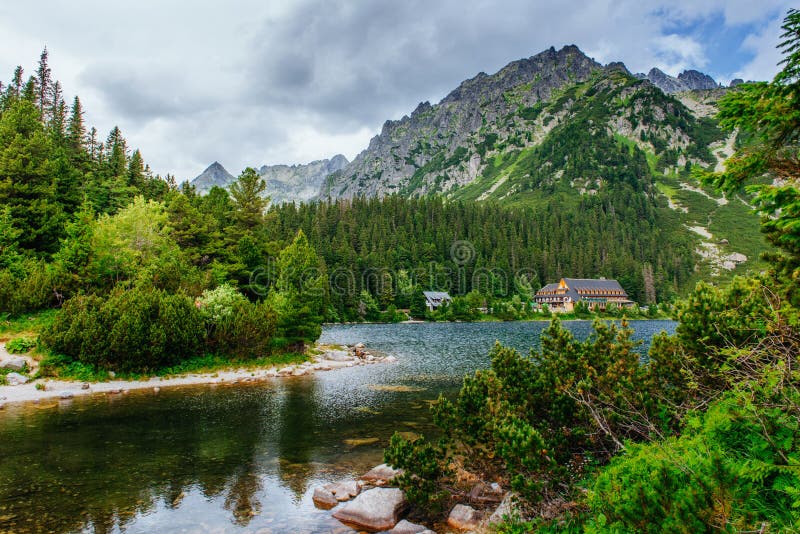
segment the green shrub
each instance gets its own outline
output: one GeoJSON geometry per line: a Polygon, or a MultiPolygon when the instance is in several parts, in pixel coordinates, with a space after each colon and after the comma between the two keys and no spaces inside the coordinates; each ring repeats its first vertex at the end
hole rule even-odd
{"type": "Polygon", "coordinates": [[[683,435],[647,445],[631,445],[625,454],[616,458],[600,474],[588,501],[594,513],[608,521],[609,525],[625,531],[648,531],[657,524],[664,532],[759,531],[763,523],[768,524],[770,532],[789,531],[800,522],[800,473],[797,468],[800,457],[796,397],[788,403],[768,394],[770,409],[764,409],[753,404],[759,393],[743,391],[728,393],[723,399],[711,405],[706,413],[691,418],[683,435]]]}
{"type": "Polygon", "coordinates": [[[230,317],[234,313],[234,308],[242,304],[246,304],[247,300],[237,289],[228,284],[223,284],[212,290],[206,290],[196,302],[204,318],[215,324],[220,322],[230,317]]]}
{"type": "Polygon", "coordinates": [[[42,262],[29,261],[24,263],[24,272],[20,274],[7,270],[0,271],[0,312],[6,312],[13,316],[51,306],[57,299],[55,288],[59,286],[57,282],[58,276],[55,269],[50,268],[42,262]]]}
{"type": "Polygon", "coordinates": [[[173,365],[186,358],[197,355],[202,349],[205,336],[204,321],[189,298],[182,295],[171,295],[159,290],[134,288],[129,290],[117,289],[106,299],[95,296],[79,296],[67,301],[52,325],[42,333],[41,340],[46,347],[95,368],[107,368],[127,372],[146,372],[173,365]]]}
{"type": "Polygon", "coordinates": [[[437,444],[430,444],[422,437],[411,440],[407,440],[395,432],[390,441],[390,445],[384,450],[384,459],[386,463],[396,468],[403,469],[405,473],[395,478],[394,482],[405,492],[408,499],[413,504],[435,512],[441,512],[446,504],[450,494],[441,487],[441,480],[450,473],[445,457],[446,449],[443,443],[437,444]]]}
{"type": "Polygon", "coordinates": [[[5,346],[7,351],[12,354],[23,354],[28,352],[37,346],[37,342],[35,339],[29,338],[17,338],[7,342],[5,346]]]}
{"type": "Polygon", "coordinates": [[[209,326],[209,333],[207,343],[209,351],[220,355],[245,359],[253,359],[269,354],[276,328],[276,315],[266,302],[251,303],[244,299],[234,303],[230,311],[220,315],[218,320],[209,326]]]}

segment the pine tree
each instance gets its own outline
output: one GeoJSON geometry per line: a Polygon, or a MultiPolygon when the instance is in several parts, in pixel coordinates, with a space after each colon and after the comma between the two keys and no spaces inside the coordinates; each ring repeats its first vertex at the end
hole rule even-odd
{"type": "Polygon", "coordinates": [[[272,294],[272,304],[278,312],[278,335],[289,350],[302,351],[305,344],[315,341],[320,335],[326,299],[327,281],[321,260],[309,243],[305,234],[300,230],[295,237],[294,241],[280,253],[277,264],[278,274],[276,289],[272,294]]]}
{"type": "Polygon", "coordinates": [[[51,97],[50,108],[47,114],[49,121],[48,125],[53,139],[57,144],[61,144],[65,138],[66,134],[66,105],[64,101],[60,82],[56,81],[51,85],[51,97]]]}
{"type": "Polygon", "coordinates": [[[23,79],[24,72],[21,66],[17,66],[14,72],[13,78],[11,86],[9,86],[8,91],[13,98],[20,98],[22,93],[24,84],[23,79]]]}
{"type": "Polygon", "coordinates": [[[43,117],[50,108],[52,102],[51,95],[51,90],[52,79],[51,70],[48,63],[48,51],[45,46],[41,54],[36,75],[36,96],[39,110],[43,117]]]}
{"type": "Polygon", "coordinates": [[[145,183],[145,175],[144,162],[140,152],[137,148],[131,156],[128,168],[128,184],[133,187],[135,187],[139,192],[143,191],[145,183]]]}
{"type": "Polygon", "coordinates": [[[86,131],[83,118],[84,112],[79,97],[75,96],[73,102],[67,127],[67,132],[66,134],[69,147],[77,154],[82,153],[85,147],[86,137],[86,131]]]}
{"type": "Polygon", "coordinates": [[[266,189],[266,182],[253,168],[249,167],[242,172],[237,181],[230,186],[230,195],[233,201],[236,222],[241,228],[253,230],[264,221],[264,211],[269,203],[269,199],[263,196],[266,189]]]}

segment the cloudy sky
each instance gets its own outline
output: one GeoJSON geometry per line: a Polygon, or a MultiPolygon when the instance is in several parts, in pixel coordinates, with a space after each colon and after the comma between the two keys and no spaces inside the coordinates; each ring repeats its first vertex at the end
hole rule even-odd
{"type": "Polygon", "coordinates": [[[32,74],[42,48],[47,45],[54,76],[62,82],[68,97],[78,93],[87,109],[87,120],[105,134],[118,124],[133,147],[138,147],[156,172],[174,174],[181,180],[193,177],[216,159],[235,175],[248,165],[306,162],[342,153],[352,160],[387,119],[398,119],[425,100],[437,102],[464,79],[483,71],[491,74],[513,60],[533,55],[551,46],[576,45],[600,62],[623,61],[631,71],[646,71],[655,66],[672,75],[692,67],[725,82],[735,78],[767,80],[777,72],[780,23],[791,3],[783,0],[597,0],[564,1],[516,0],[237,0],[222,2],[207,0],[140,0],[126,3],[103,0],[53,0],[30,2],[13,0],[0,3],[0,80],[7,82],[17,64],[32,74]]]}

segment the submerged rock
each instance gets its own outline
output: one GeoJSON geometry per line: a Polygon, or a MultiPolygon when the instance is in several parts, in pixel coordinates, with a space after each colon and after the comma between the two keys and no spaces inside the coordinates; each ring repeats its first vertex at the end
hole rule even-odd
{"type": "Polygon", "coordinates": [[[323,487],[334,495],[337,501],[347,501],[356,496],[361,492],[361,486],[354,480],[345,480],[329,484],[323,487]]]}
{"type": "Polygon", "coordinates": [[[333,493],[325,487],[319,487],[314,490],[312,499],[316,507],[323,509],[330,509],[336,506],[339,502],[333,493]]]}
{"type": "Polygon", "coordinates": [[[398,522],[400,513],[406,508],[407,502],[402,491],[397,488],[374,488],[362,493],[334,513],[333,517],[346,524],[355,528],[371,531],[378,531],[392,529],[398,522]]]}
{"type": "Polygon", "coordinates": [[[477,527],[481,518],[480,513],[471,507],[463,504],[457,504],[451,511],[447,520],[447,524],[453,528],[461,530],[470,530],[477,527]]]}
{"type": "Polygon", "coordinates": [[[372,469],[361,477],[360,480],[375,485],[380,486],[392,481],[396,477],[402,474],[403,470],[399,469],[395,469],[385,463],[379,465],[372,469]]]}

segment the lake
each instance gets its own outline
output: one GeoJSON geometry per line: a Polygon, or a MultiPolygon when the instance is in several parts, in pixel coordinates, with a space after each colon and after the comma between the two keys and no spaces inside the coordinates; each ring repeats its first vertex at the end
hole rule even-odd
{"type": "MultiPolygon", "coordinates": [[[[6,407],[0,414],[0,532],[255,532],[349,532],[326,511],[316,510],[310,498],[316,486],[348,476],[357,476],[382,461],[382,450],[394,430],[418,433],[432,432],[428,407],[441,393],[454,394],[466,373],[489,366],[487,353],[496,340],[527,352],[548,324],[541,322],[457,323],[334,325],[324,327],[321,342],[344,344],[366,343],[368,350],[394,355],[399,362],[341,369],[311,376],[254,383],[132,391],[125,395],[100,395],[6,407]]],[[[673,333],[676,323],[669,321],[635,321],[631,323],[644,351],[652,336],[662,330],[673,333]]],[[[563,323],[581,339],[590,334],[591,322],[575,321],[563,323]]]]}

